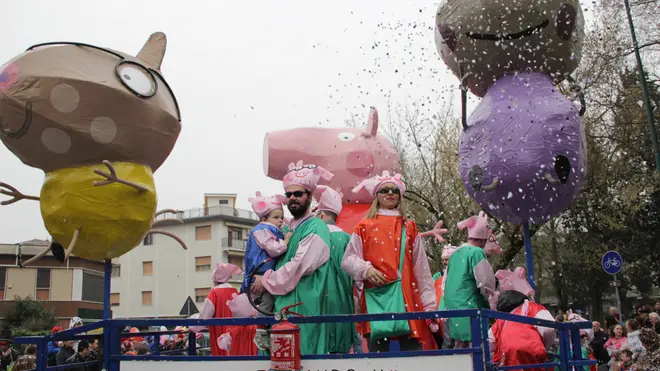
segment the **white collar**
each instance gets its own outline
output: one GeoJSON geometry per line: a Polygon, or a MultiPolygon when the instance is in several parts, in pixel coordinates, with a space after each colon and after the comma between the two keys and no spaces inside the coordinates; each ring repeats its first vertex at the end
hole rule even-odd
{"type": "Polygon", "coordinates": [[[378,215],[389,216],[400,216],[400,213],[398,209],[379,209],[377,213],[378,215]]]}

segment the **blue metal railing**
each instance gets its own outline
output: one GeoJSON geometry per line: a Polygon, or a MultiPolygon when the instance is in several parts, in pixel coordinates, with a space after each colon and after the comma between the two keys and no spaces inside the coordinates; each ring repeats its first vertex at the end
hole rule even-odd
{"type": "MultiPolygon", "coordinates": [[[[442,356],[458,354],[471,354],[474,371],[522,369],[550,367],[557,367],[561,370],[571,370],[575,367],[593,365],[597,362],[581,359],[579,330],[592,327],[590,322],[576,322],[560,323],[487,310],[472,309],[447,311],[385,314],[338,315],[328,316],[293,317],[288,320],[293,323],[327,323],[402,320],[418,320],[442,318],[470,318],[472,341],[472,347],[464,349],[445,349],[430,351],[398,351],[383,353],[304,355],[302,360],[360,358],[378,358],[432,356],[442,356]],[[489,319],[498,319],[557,329],[559,334],[559,355],[548,354],[550,357],[559,360],[542,364],[500,367],[491,362],[488,340],[489,319]]],[[[73,364],[47,368],[47,344],[54,341],[71,340],[82,340],[103,337],[103,357],[107,357],[107,371],[120,371],[120,361],[220,361],[268,360],[263,356],[197,356],[195,333],[188,333],[188,347],[169,351],[158,351],[153,354],[133,356],[121,354],[121,339],[138,336],[143,337],[180,333],[180,331],[157,331],[134,334],[122,332],[125,327],[221,326],[272,325],[278,322],[272,318],[223,318],[206,320],[192,319],[129,319],[107,320],[69,330],[45,337],[24,337],[15,339],[17,344],[37,344],[37,370],[61,370],[79,367],[85,364],[73,364]],[[97,329],[103,329],[103,335],[79,335],[97,329]],[[188,355],[170,355],[174,352],[188,355]]]]}

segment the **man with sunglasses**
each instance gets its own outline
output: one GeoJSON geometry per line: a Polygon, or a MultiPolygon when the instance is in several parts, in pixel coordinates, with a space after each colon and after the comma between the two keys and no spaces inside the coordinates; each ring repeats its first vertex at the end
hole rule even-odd
{"type": "MultiPolygon", "coordinates": [[[[327,314],[332,300],[328,297],[327,282],[330,274],[335,274],[326,263],[330,255],[331,238],[327,225],[313,214],[310,209],[313,193],[320,179],[330,180],[334,175],[323,168],[313,165],[303,165],[301,161],[296,164],[289,164],[289,170],[283,180],[289,210],[293,217],[284,233],[292,232],[287,250],[280,258],[275,270],[267,270],[263,276],[256,276],[251,289],[254,294],[261,294],[266,290],[274,296],[274,308],[276,313],[289,306],[302,302],[292,310],[304,316],[327,314]]],[[[329,350],[328,324],[320,323],[300,324],[300,342],[302,354],[327,354],[329,350]]]]}

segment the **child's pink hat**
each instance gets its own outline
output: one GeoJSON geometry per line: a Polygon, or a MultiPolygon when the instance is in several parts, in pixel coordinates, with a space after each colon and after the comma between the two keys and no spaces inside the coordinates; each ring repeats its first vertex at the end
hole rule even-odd
{"type": "Polygon", "coordinates": [[[283,210],[283,206],[287,201],[286,196],[279,194],[272,196],[262,196],[260,192],[256,192],[256,197],[252,197],[248,198],[248,202],[250,202],[253,210],[258,215],[260,219],[266,217],[271,211],[276,210],[283,210]]]}
{"type": "Polygon", "coordinates": [[[489,231],[487,215],[481,210],[477,216],[473,216],[465,220],[458,223],[457,227],[461,230],[467,228],[468,230],[468,237],[474,239],[487,240],[489,231]]]}
{"type": "Polygon", "coordinates": [[[330,181],[334,176],[331,172],[319,166],[311,164],[304,165],[302,160],[295,163],[290,163],[288,167],[288,171],[283,180],[284,189],[286,190],[290,185],[299,185],[303,187],[309,192],[313,192],[318,184],[320,179],[322,178],[326,181],[330,181]]]}
{"type": "Polygon", "coordinates": [[[341,213],[342,208],[342,204],[343,194],[340,190],[340,187],[335,190],[327,186],[320,185],[315,188],[314,196],[318,202],[318,206],[316,207],[316,211],[328,211],[338,215],[341,213]]]}
{"type": "Polygon", "coordinates": [[[383,171],[382,175],[378,175],[364,180],[355,187],[352,192],[357,194],[364,189],[375,199],[377,193],[384,184],[389,183],[393,183],[399,190],[402,196],[405,193],[406,189],[405,183],[403,182],[401,174],[397,173],[390,175],[389,171],[383,171]]]}
{"type": "Polygon", "coordinates": [[[212,273],[213,277],[213,281],[219,283],[227,283],[232,276],[239,275],[243,273],[242,269],[237,266],[233,264],[227,263],[218,263],[212,273]]]}
{"type": "Polygon", "coordinates": [[[444,259],[449,259],[452,254],[458,249],[458,247],[450,245],[445,245],[442,252],[441,258],[444,259]]]}

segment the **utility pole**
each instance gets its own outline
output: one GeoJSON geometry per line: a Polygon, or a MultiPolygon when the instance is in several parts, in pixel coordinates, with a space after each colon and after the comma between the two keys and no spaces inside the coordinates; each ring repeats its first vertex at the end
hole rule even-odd
{"type": "Polygon", "coordinates": [[[654,120],[653,111],[650,100],[647,82],[643,69],[639,48],[631,13],[631,8],[629,0],[624,0],[630,30],[633,43],[634,51],[635,56],[640,78],[640,82],[642,87],[643,97],[644,104],[646,108],[647,119],[649,127],[653,149],[655,154],[656,169],[660,174],[660,150],[654,120]]]}

